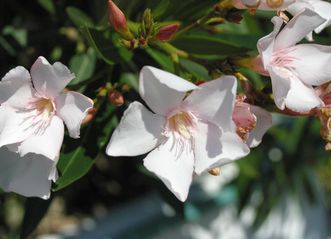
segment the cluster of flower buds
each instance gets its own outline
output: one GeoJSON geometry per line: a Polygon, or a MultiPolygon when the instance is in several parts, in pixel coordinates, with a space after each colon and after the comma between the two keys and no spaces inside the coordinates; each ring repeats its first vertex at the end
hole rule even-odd
{"type": "Polygon", "coordinates": [[[108,10],[109,22],[117,32],[122,36],[121,44],[130,49],[134,49],[138,47],[145,47],[158,41],[164,42],[169,41],[174,37],[180,26],[180,23],[172,23],[164,25],[161,25],[155,22],[152,14],[150,9],[146,9],[143,14],[141,22],[137,33],[133,34],[130,30],[128,26],[126,18],[124,14],[112,0],[108,0],[108,10]]]}

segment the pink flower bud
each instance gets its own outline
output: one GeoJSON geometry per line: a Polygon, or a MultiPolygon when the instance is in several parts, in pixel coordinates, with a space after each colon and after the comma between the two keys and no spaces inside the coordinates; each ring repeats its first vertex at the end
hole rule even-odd
{"type": "Polygon", "coordinates": [[[117,32],[126,32],[127,30],[127,25],[126,18],[124,14],[117,6],[112,0],[108,0],[108,18],[109,22],[114,28],[117,32]]]}
{"type": "Polygon", "coordinates": [[[122,94],[116,90],[113,90],[109,91],[108,95],[108,99],[111,104],[115,106],[119,106],[123,105],[124,101],[124,98],[122,94]]]}
{"type": "Polygon", "coordinates": [[[219,176],[221,172],[221,169],[219,167],[215,167],[217,168],[214,168],[208,171],[209,174],[215,176],[219,176]]]}
{"type": "Polygon", "coordinates": [[[155,38],[161,41],[168,41],[175,35],[178,30],[180,26],[180,24],[178,23],[173,23],[175,24],[171,24],[161,27],[160,29],[157,33],[155,38]]]}
{"type": "Polygon", "coordinates": [[[236,130],[238,135],[245,141],[247,140],[248,136],[249,133],[255,128],[257,119],[255,115],[251,112],[251,108],[250,104],[244,102],[245,98],[244,96],[238,96],[236,100],[234,109],[232,117],[237,129],[236,130]]]}

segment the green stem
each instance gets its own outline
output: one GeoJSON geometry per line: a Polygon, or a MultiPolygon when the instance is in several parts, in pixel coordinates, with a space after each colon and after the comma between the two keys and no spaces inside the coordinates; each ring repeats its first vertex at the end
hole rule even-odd
{"type": "Polygon", "coordinates": [[[189,57],[189,54],[186,52],[175,47],[169,43],[167,42],[159,42],[154,44],[156,45],[156,46],[167,53],[171,56],[173,55],[177,55],[178,57],[187,58],[189,57]]]}
{"type": "Polygon", "coordinates": [[[214,9],[211,11],[205,16],[197,20],[191,24],[178,31],[173,39],[175,39],[186,33],[192,29],[197,27],[207,22],[214,14],[214,9]]]}

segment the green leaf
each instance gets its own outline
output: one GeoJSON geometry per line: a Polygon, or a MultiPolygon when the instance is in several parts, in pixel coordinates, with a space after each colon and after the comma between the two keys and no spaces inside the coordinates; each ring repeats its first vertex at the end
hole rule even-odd
{"type": "Polygon", "coordinates": [[[74,7],[67,7],[66,10],[67,13],[72,22],[77,26],[80,27],[84,26],[89,27],[94,27],[94,25],[93,21],[90,17],[80,10],[74,7]]]}
{"type": "Polygon", "coordinates": [[[82,177],[89,171],[99,156],[99,154],[104,152],[104,147],[108,140],[111,132],[118,123],[111,118],[114,112],[114,107],[106,102],[104,102],[95,117],[97,117],[89,123],[88,127],[84,129],[82,133],[83,137],[79,139],[66,138],[57,166],[59,177],[51,190],[56,191],[68,186],[82,177]]]}
{"type": "Polygon", "coordinates": [[[202,55],[227,55],[225,56],[233,55],[238,53],[243,54],[251,50],[241,46],[239,46],[233,43],[229,42],[209,36],[194,34],[191,35],[183,36],[178,39],[174,40],[173,43],[176,47],[182,50],[186,51],[191,54],[202,55]]]}
{"type": "Polygon", "coordinates": [[[75,55],[70,59],[69,66],[69,67],[73,73],[74,72],[76,76],[74,80],[70,82],[70,86],[81,82],[85,80],[90,78],[93,74],[95,69],[96,61],[96,55],[95,51],[91,48],[90,47],[86,53],[79,53],[75,55]]]}
{"type": "Polygon", "coordinates": [[[53,187],[53,191],[57,191],[69,185],[77,180],[87,173],[90,169],[94,163],[94,157],[90,156],[84,147],[77,145],[76,149],[67,153],[62,153],[58,164],[58,168],[60,176],[56,183],[53,187]]]}
{"type": "Polygon", "coordinates": [[[162,16],[166,11],[170,3],[170,1],[168,0],[161,0],[159,4],[154,8],[152,12],[153,12],[153,16],[156,18],[158,18],[162,16]]]}
{"type": "Polygon", "coordinates": [[[9,35],[13,37],[21,47],[25,47],[27,44],[27,30],[22,28],[21,29],[15,28],[12,26],[6,26],[2,31],[4,35],[9,35]]]}
{"type": "Polygon", "coordinates": [[[191,74],[197,79],[205,80],[209,80],[210,78],[209,73],[208,75],[208,70],[203,66],[197,63],[183,58],[184,59],[180,59],[180,64],[191,74]]]}
{"type": "Polygon", "coordinates": [[[139,88],[138,82],[138,78],[137,74],[129,73],[123,73],[122,72],[121,77],[119,82],[123,84],[127,84],[131,87],[137,92],[138,92],[139,88]]]}
{"type": "Polygon", "coordinates": [[[94,49],[99,57],[103,60],[104,60],[107,64],[112,65],[116,63],[112,60],[108,58],[102,53],[98,47],[98,46],[95,41],[95,40],[88,27],[83,27],[82,30],[85,35],[87,38],[90,44],[94,49]]]}
{"type": "Polygon", "coordinates": [[[25,202],[25,212],[22,225],[21,232],[21,238],[27,238],[35,229],[38,225],[39,223],[46,213],[51,203],[52,199],[52,196],[50,199],[46,200],[38,198],[32,197],[31,198],[27,198],[25,202]]]}
{"type": "Polygon", "coordinates": [[[207,11],[212,9],[212,8],[217,2],[217,0],[202,0],[204,1],[198,0],[186,0],[182,1],[174,0],[170,0],[170,4],[165,13],[164,16],[170,16],[174,19],[185,21],[185,22],[190,23],[191,23],[193,19],[194,21],[208,13],[207,12],[207,11]]]}
{"type": "Polygon", "coordinates": [[[56,14],[55,13],[55,8],[54,4],[52,0],[38,0],[38,3],[47,11],[52,15],[56,14]]]}
{"type": "Polygon", "coordinates": [[[153,49],[149,47],[149,48],[146,49],[146,51],[161,67],[165,70],[170,72],[174,72],[174,66],[173,62],[169,56],[159,51],[153,49]]]}
{"type": "Polygon", "coordinates": [[[89,27],[82,27],[81,30],[88,40],[90,44],[94,49],[99,57],[107,63],[107,64],[112,65],[119,62],[123,62],[131,60],[133,53],[125,48],[119,45],[119,38],[118,34],[111,34],[108,32],[102,32],[92,29],[87,28],[89,27]]]}

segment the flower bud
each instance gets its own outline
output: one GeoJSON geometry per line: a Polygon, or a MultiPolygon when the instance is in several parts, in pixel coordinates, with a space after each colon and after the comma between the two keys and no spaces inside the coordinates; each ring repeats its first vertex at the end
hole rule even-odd
{"type": "Polygon", "coordinates": [[[111,104],[115,106],[119,106],[123,105],[124,101],[124,98],[122,94],[116,90],[110,90],[108,93],[108,99],[111,104]]]}
{"type": "Polygon", "coordinates": [[[241,96],[237,96],[234,109],[233,112],[232,118],[236,126],[236,131],[237,133],[242,139],[245,143],[248,138],[249,133],[256,127],[257,117],[252,113],[250,104],[243,102],[246,98],[246,96],[242,95],[241,96]]]}
{"type": "Polygon", "coordinates": [[[156,35],[156,39],[160,40],[161,41],[168,41],[175,35],[179,28],[180,24],[178,23],[174,23],[172,24],[171,24],[164,26],[160,28],[156,35]]]}
{"type": "Polygon", "coordinates": [[[214,168],[208,171],[209,174],[215,176],[219,176],[221,171],[219,167],[215,167],[217,168],[214,168]]]}
{"type": "Polygon", "coordinates": [[[112,0],[108,0],[108,18],[111,25],[113,26],[116,31],[121,32],[126,31],[127,29],[127,24],[126,19],[124,14],[117,6],[112,0]]]}
{"type": "Polygon", "coordinates": [[[89,109],[87,114],[84,119],[83,119],[81,123],[82,125],[87,123],[91,121],[96,113],[97,110],[94,108],[90,108],[92,109],[89,109]]]}
{"type": "Polygon", "coordinates": [[[108,0],[108,19],[110,24],[114,27],[115,31],[116,31],[121,34],[124,38],[129,40],[133,38],[132,34],[131,33],[127,27],[127,23],[126,18],[124,14],[112,0],[108,0]]]}

